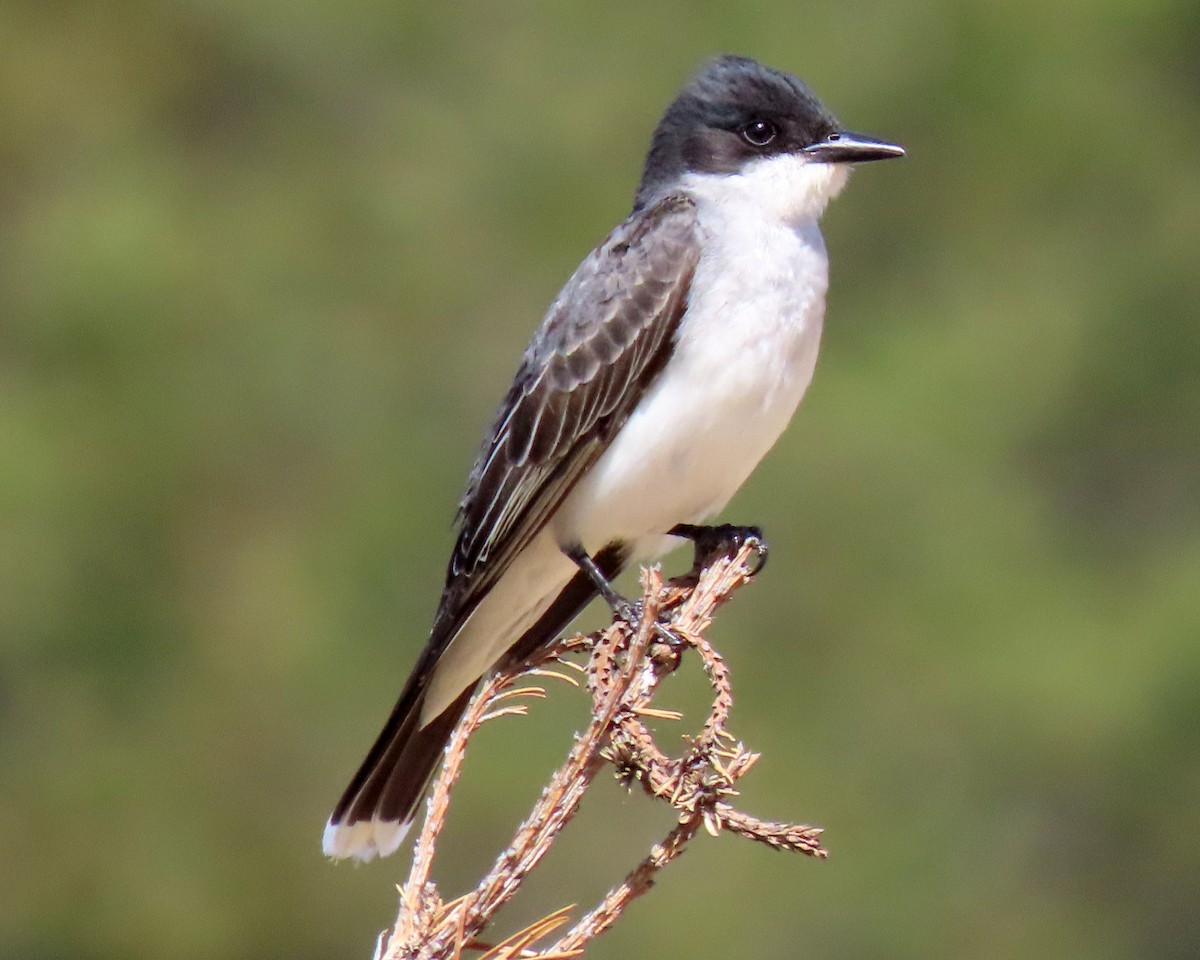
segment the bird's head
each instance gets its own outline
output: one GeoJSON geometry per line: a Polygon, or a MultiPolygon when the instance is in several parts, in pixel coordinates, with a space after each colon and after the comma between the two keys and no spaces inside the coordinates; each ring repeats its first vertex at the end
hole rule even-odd
{"type": "Polygon", "coordinates": [[[845,130],[802,81],[791,75],[739,56],[721,56],[707,63],[669,106],[655,131],[634,208],[640,208],[662,194],[689,184],[719,185],[714,194],[738,202],[746,200],[762,207],[764,212],[789,220],[815,219],[846,182],[851,164],[904,156],[902,147],[845,130]]]}

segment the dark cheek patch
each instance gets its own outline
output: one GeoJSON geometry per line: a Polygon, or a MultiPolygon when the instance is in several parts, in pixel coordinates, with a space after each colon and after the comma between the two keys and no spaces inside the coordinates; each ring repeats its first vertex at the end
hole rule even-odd
{"type": "Polygon", "coordinates": [[[688,168],[706,173],[735,173],[747,159],[759,153],[745,143],[739,135],[729,131],[709,128],[701,131],[687,143],[685,161],[688,168]]]}

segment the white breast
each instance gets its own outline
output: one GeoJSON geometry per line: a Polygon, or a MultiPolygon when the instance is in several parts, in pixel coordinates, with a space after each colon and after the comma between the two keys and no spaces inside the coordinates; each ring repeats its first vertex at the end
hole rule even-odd
{"type": "Polygon", "coordinates": [[[678,522],[700,522],[722,509],[786,427],[812,377],[819,344],[828,274],[824,243],[810,209],[778,208],[785,199],[776,189],[764,192],[764,204],[747,202],[745,176],[696,178],[687,185],[696,201],[705,247],[694,277],[687,310],[670,361],[602,457],[577,486],[553,522],[554,537],[563,544],[576,540],[593,551],[616,539],[635,544],[639,553],[654,552],[662,543],[661,534],[678,522]]]}

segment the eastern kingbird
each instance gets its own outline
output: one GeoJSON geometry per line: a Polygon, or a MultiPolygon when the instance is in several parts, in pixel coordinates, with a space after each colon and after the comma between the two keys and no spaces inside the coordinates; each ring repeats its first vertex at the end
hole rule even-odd
{"type": "Polygon", "coordinates": [[[620,602],[609,582],[630,560],[653,557],[710,529],[699,525],[720,511],[783,432],[812,377],[820,338],[827,285],[827,254],[817,223],[826,205],[846,185],[850,164],[903,156],[903,148],[844,130],[801,80],[746,58],[725,55],[706,64],[669,107],[655,130],[632,212],[586,257],[551,306],[530,344],[471,472],[458,515],[458,534],[429,640],[382,731],[332,813],[322,839],[328,857],[368,859],[395,851],[405,835],[447,741],[482,676],[502,665],[518,663],[552,641],[596,595],[620,602]]]}

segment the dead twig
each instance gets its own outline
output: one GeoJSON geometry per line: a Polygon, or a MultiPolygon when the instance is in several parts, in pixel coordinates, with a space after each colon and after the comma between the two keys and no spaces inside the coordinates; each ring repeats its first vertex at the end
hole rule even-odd
{"type": "Polygon", "coordinates": [[[528,665],[501,671],[484,681],[448,743],[441,771],[435,781],[407,881],[400,887],[400,911],[389,935],[380,937],[375,960],[453,960],[468,950],[481,950],[482,960],[560,960],[578,956],[589,941],[612,926],[631,901],[649,890],[657,873],[680,855],[701,827],[714,835],[723,830],[781,849],[824,858],[819,828],[761,820],[737,810],[731,803],[738,782],[759,758],[727,733],[732,697],[731,679],[723,660],[704,635],[716,610],[752,577],[754,544],[746,544],[733,556],[719,556],[693,576],[664,584],[657,569],[643,570],[641,617],[636,624],[619,619],[599,634],[566,638],[528,665]],[[521,698],[544,698],[547,692],[538,686],[515,687],[524,677],[548,677],[579,686],[573,678],[549,665],[580,669],[565,656],[583,651],[589,653],[584,675],[593,706],[593,717],[545,788],[511,843],[472,892],[444,903],[430,878],[437,843],[471,735],[488,719],[527,711],[521,698]],[[675,808],[679,822],[605,897],[553,943],[543,942],[569,922],[572,907],[565,907],[491,946],[479,939],[500,908],[510,900],[577,811],[586,791],[606,761],[615,767],[618,778],[675,808]],[[691,649],[699,656],[714,693],[708,717],[681,757],[672,758],[658,747],[644,721],[647,717],[678,719],[679,715],[650,705],[661,679],[678,667],[684,652],[691,649]]]}

